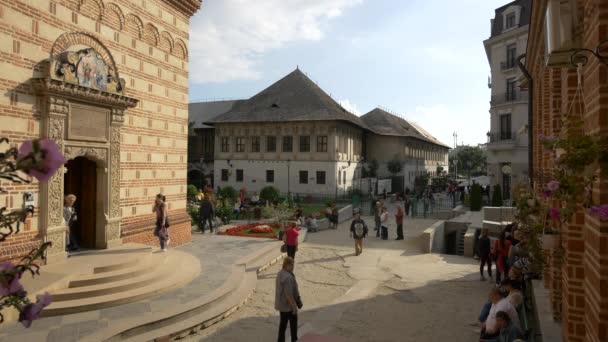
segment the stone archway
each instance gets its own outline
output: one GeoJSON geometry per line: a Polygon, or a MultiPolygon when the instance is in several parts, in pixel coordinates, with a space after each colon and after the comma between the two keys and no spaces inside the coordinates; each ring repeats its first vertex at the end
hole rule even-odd
{"type": "MultiPolygon", "coordinates": [[[[124,80],[118,77],[118,72],[110,51],[94,36],[88,33],[71,32],[61,35],[52,47],[50,59],[43,62],[46,72],[45,77],[33,79],[33,83],[41,102],[47,104],[41,115],[42,136],[54,139],[68,160],[83,156],[95,161],[98,166],[98,177],[100,212],[98,222],[99,236],[95,243],[95,248],[107,248],[121,243],[120,228],[120,129],[124,121],[124,111],[136,105],[138,101],[124,95],[124,80]]],[[[54,244],[48,251],[49,263],[54,259],[65,257],[65,228],[62,214],[64,186],[63,174],[59,172],[50,179],[48,183],[41,185],[40,225],[46,229],[46,239],[54,244]]]]}

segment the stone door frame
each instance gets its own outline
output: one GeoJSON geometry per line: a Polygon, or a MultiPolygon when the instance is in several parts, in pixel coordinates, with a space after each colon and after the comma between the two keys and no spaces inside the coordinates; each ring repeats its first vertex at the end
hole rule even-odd
{"type": "MultiPolygon", "coordinates": [[[[80,32],[67,32],[58,38],[52,48],[50,59],[42,62],[43,77],[31,79],[39,99],[41,122],[41,136],[54,140],[66,158],[71,159],[82,156],[95,161],[98,167],[97,178],[98,185],[97,198],[102,202],[97,206],[96,231],[96,248],[109,248],[121,244],[120,181],[120,151],[121,127],[124,121],[124,111],[137,105],[138,100],[124,96],[124,80],[120,79],[113,59],[108,49],[92,34],[80,32]],[[61,64],[65,67],[66,63],[61,57],[71,46],[84,46],[94,49],[101,57],[111,72],[116,82],[105,91],[79,85],[75,75],[58,73],[61,64]],[[69,121],[73,112],[72,105],[77,103],[95,109],[102,109],[108,111],[107,132],[104,139],[70,138],[69,121]]],[[[66,229],[63,220],[64,178],[65,166],[46,183],[41,183],[39,209],[41,230],[45,230],[45,240],[53,243],[47,251],[48,262],[64,259],[67,255],[65,251],[66,229]]]]}

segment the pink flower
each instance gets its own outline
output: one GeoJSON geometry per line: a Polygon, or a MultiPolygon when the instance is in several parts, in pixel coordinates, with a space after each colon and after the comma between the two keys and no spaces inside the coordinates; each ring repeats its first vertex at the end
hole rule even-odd
{"type": "Polygon", "coordinates": [[[0,272],[10,272],[15,269],[16,266],[10,261],[6,260],[8,261],[4,261],[0,262],[0,272]]]}
{"type": "Polygon", "coordinates": [[[596,206],[591,208],[590,210],[590,214],[594,216],[598,216],[601,221],[608,221],[608,205],[604,205],[596,206]]]}
{"type": "Polygon", "coordinates": [[[23,286],[20,284],[19,277],[14,277],[11,281],[6,284],[0,284],[0,297],[12,295],[15,295],[19,293],[23,290],[23,286]]]}
{"type": "Polygon", "coordinates": [[[47,182],[66,161],[64,157],[61,153],[56,143],[50,139],[41,139],[39,140],[27,141],[22,144],[19,149],[19,159],[18,164],[27,174],[36,178],[41,182],[47,182]]]}
{"type": "Polygon", "coordinates": [[[38,319],[43,309],[51,303],[51,297],[47,292],[43,295],[38,295],[36,303],[28,304],[20,310],[19,321],[22,323],[24,327],[29,328],[34,320],[38,319]]]}
{"type": "Polygon", "coordinates": [[[554,181],[556,180],[549,182],[547,185],[547,189],[553,193],[559,189],[560,185],[559,181],[554,181]]]}
{"type": "Polygon", "coordinates": [[[549,215],[551,219],[555,221],[559,220],[561,216],[560,209],[556,208],[551,208],[549,211],[549,215]]]}

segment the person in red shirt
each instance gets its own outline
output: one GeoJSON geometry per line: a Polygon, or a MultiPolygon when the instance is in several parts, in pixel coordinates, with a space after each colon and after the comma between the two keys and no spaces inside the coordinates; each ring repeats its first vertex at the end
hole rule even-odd
{"type": "Polygon", "coordinates": [[[499,239],[495,241],[492,249],[492,253],[494,257],[496,266],[496,284],[500,284],[502,274],[507,275],[508,270],[506,269],[508,266],[508,252],[511,246],[511,242],[506,239],[506,231],[503,230],[500,235],[499,239]]]}
{"type": "Polygon", "coordinates": [[[397,228],[397,238],[394,240],[402,240],[404,239],[403,230],[403,225],[404,211],[401,205],[399,203],[397,206],[397,212],[395,216],[396,220],[397,228]]]}
{"type": "Polygon", "coordinates": [[[289,225],[291,226],[288,226],[283,237],[285,245],[287,246],[287,252],[288,256],[295,259],[295,255],[297,250],[299,232],[299,228],[293,225],[289,225]]]}

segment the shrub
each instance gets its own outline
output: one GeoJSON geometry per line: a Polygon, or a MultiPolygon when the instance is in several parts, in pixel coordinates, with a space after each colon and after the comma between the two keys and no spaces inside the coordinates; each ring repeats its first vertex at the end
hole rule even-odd
{"type": "Polygon", "coordinates": [[[187,195],[189,198],[193,198],[197,196],[198,192],[198,190],[196,186],[191,184],[187,186],[187,195]]]}
{"type": "Polygon", "coordinates": [[[262,200],[271,202],[271,203],[275,201],[279,198],[279,193],[278,189],[272,186],[267,186],[263,188],[262,189],[259,196],[262,200]]]}
{"type": "Polygon", "coordinates": [[[220,196],[225,199],[234,200],[238,195],[237,191],[234,188],[230,186],[226,186],[222,188],[220,192],[220,196]]]}
{"type": "Polygon", "coordinates": [[[501,188],[499,184],[495,184],[493,188],[492,201],[492,206],[497,207],[501,207],[503,204],[502,193],[501,188]]]}
{"type": "Polygon", "coordinates": [[[387,163],[387,168],[390,173],[394,175],[395,175],[402,171],[402,162],[399,160],[395,158],[387,163]]]}
{"type": "Polygon", "coordinates": [[[216,208],[215,215],[225,224],[227,224],[232,220],[233,216],[233,207],[228,203],[223,202],[219,202],[218,206],[216,208]]]}
{"type": "Polygon", "coordinates": [[[188,205],[187,207],[187,211],[191,219],[191,224],[193,225],[197,225],[199,224],[198,220],[199,216],[199,207],[196,205],[188,205]]]}
{"type": "Polygon", "coordinates": [[[470,203],[470,210],[473,211],[480,211],[482,206],[482,190],[480,185],[478,184],[474,184],[471,186],[470,203]]]}

